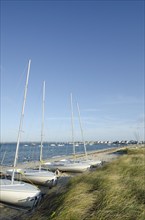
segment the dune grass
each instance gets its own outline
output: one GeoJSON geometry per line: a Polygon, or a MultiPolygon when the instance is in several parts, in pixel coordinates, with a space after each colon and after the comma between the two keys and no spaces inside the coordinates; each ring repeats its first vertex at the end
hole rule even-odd
{"type": "Polygon", "coordinates": [[[45,198],[44,202],[38,210],[30,219],[33,220],[39,219],[40,220],[145,220],[145,148],[137,148],[135,149],[124,149],[125,154],[117,159],[103,166],[102,168],[92,172],[86,173],[76,177],[72,178],[69,182],[64,193],[55,193],[45,198]]]}

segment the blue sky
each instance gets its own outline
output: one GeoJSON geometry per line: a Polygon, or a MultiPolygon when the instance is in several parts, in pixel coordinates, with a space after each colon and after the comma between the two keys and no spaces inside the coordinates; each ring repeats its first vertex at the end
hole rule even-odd
{"type": "Polygon", "coordinates": [[[73,94],[75,134],[75,140],[81,140],[81,136],[77,111],[76,102],[79,103],[85,138],[87,140],[126,140],[135,139],[142,140],[144,135],[144,1],[82,1],[10,1],[6,0],[1,2],[1,110],[1,141],[16,141],[18,131],[28,60],[32,60],[23,128],[22,141],[29,140],[36,141],[40,141],[41,125],[42,97],[42,84],[44,79],[46,83],[45,120],[44,139],[47,141],[71,141],[71,122],[70,93],[73,94]]]}

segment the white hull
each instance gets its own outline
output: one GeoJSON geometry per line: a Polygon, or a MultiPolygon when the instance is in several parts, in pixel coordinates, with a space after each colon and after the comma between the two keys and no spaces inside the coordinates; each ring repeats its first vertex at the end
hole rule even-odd
{"type": "Polygon", "coordinates": [[[14,182],[12,185],[11,180],[5,179],[1,179],[0,182],[0,201],[15,206],[32,209],[33,208],[38,205],[39,202],[41,198],[41,193],[39,189],[37,187],[27,183],[23,183],[19,181],[14,181],[14,182]]]}
{"type": "Polygon", "coordinates": [[[87,159],[89,160],[82,160],[77,162],[87,163],[92,167],[98,167],[102,165],[102,161],[100,160],[93,160],[89,159],[91,160],[87,159]]]}
{"type": "Polygon", "coordinates": [[[58,170],[64,172],[84,172],[90,169],[90,165],[87,163],[74,163],[76,162],[72,163],[73,162],[69,163],[61,162],[60,163],[56,162],[57,163],[46,163],[45,162],[44,167],[52,171],[54,171],[58,170]]]}
{"type": "MultiPolygon", "coordinates": [[[[35,184],[49,186],[51,187],[55,185],[57,181],[57,178],[55,174],[51,172],[47,171],[39,170],[41,171],[37,170],[25,170],[17,169],[14,176],[15,176],[15,179],[19,180],[23,180],[23,181],[31,183],[31,182],[35,184]]],[[[7,174],[12,175],[12,171],[14,170],[9,170],[8,169],[7,174]]]]}
{"type": "Polygon", "coordinates": [[[97,161],[93,160],[89,160],[87,161],[91,166],[96,167],[97,167],[102,165],[102,161],[100,160],[95,160],[97,161]]]}

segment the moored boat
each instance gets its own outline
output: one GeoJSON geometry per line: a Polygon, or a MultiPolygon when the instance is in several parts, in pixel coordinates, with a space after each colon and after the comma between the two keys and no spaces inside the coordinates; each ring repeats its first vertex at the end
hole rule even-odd
{"type": "MultiPolygon", "coordinates": [[[[24,169],[16,169],[15,172],[14,178],[17,180],[21,180],[26,182],[35,184],[47,186],[51,187],[56,185],[57,181],[57,178],[55,173],[43,170],[24,169]]],[[[7,175],[12,175],[13,170],[11,169],[12,170],[7,170],[7,175]]]]}
{"type": "Polygon", "coordinates": [[[23,119],[24,115],[25,105],[26,100],[28,83],[29,75],[31,60],[29,60],[28,67],[27,75],[24,93],[24,97],[23,102],[21,115],[19,129],[17,143],[15,155],[13,168],[11,180],[4,178],[5,179],[0,179],[0,201],[4,203],[6,203],[17,206],[25,208],[32,208],[36,206],[38,204],[42,194],[41,195],[41,191],[35,186],[24,182],[14,180],[15,171],[17,163],[18,155],[20,140],[22,129],[23,119]]]}
{"type": "Polygon", "coordinates": [[[37,187],[27,183],[19,181],[14,181],[12,185],[11,180],[7,179],[0,179],[0,201],[11,205],[29,209],[32,209],[38,205],[41,199],[42,195],[40,191],[37,187]]]}
{"type": "MultiPolygon", "coordinates": [[[[44,119],[44,111],[45,93],[45,80],[43,83],[43,92],[42,109],[42,119],[41,136],[40,154],[40,159],[39,168],[38,170],[30,169],[15,169],[14,176],[15,179],[19,180],[23,180],[23,181],[35,184],[48,186],[52,187],[53,186],[57,183],[57,178],[55,173],[47,171],[41,169],[42,154],[43,142],[43,137],[44,119]]],[[[13,174],[13,169],[7,171],[8,176],[13,174]]]]}
{"type": "Polygon", "coordinates": [[[88,170],[90,170],[91,166],[92,165],[87,164],[89,163],[83,162],[67,161],[58,161],[54,162],[47,162],[43,164],[43,166],[44,168],[52,171],[56,171],[58,170],[62,172],[76,172],[80,173],[84,172],[88,170]]]}

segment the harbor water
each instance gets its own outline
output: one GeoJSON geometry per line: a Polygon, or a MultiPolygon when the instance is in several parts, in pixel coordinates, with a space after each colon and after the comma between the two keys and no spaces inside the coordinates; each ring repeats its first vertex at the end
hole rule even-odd
{"type": "MultiPolygon", "coordinates": [[[[71,144],[56,144],[44,143],[43,146],[43,160],[51,158],[54,158],[59,159],[59,157],[71,155],[73,155],[73,145],[71,144]]],[[[40,151],[40,145],[39,143],[33,144],[35,143],[21,143],[19,147],[19,152],[18,163],[24,163],[30,161],[39,161],[40,151]]],[[[3,165],[9,165],[9,166],[13,165],[14,158],[15,154],[16,147],[16,143],[6,143],[0,145],[0,164],[3,165]]],[[[95,144],[91,145],[86,145],[87,151],[88,152],[106,149],[120,147],[120,145],[114,144],[95,144]]],[[[83,154],[84,152],[84,148],[83,144],[80,144],[75,147],[76,153],[77,154],[83,154]]]]}

